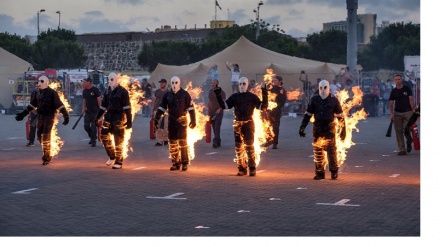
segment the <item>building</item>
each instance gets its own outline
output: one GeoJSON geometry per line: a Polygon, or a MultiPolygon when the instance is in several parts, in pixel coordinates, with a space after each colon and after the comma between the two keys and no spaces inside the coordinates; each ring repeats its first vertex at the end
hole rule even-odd
{"type": "MultiPolygon", "coordinates": [[[[358,44],[366,44],[370,43],[370,37],[376,36],[376,24],[377,14],[358,14],[357,31],[357,38],[358,44]]],[[[333,22],[323,23],[323,31],[334,30],[338,30],[347,32],[347,21],[339,21],[333,22]]]]}

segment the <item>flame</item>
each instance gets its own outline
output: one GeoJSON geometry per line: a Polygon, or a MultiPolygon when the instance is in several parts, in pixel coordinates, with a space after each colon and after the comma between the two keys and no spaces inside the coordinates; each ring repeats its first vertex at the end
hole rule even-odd
{"type": "MultiPolygon", "coordinates": [[[[129,94],[131,111],[132,117],[132,122],[134,122],[134,118],[136,117],[136,113],[141,110],[143,104],[148,104],[148,101],[142,101],[143,96],[144,98],[144,93],[142,89],[141,84],[137,78],[132,78],[127,75],[122,75],[118,74],[118,81],[119,85],[123,87],[127,90],[129,94]]],[[[125,129],[123,148],[122,154],[124,159],[128,157],[128,151],[134,152],[130,144],[130,141],[133,128],[129,129],[125,129]]],[[[112,134],[112,140],[114,146],[114,138],[112,134]]]]}
{"type": "Polygon", "coordinates": [[[303,96],[303,92],[298,88],[292,91],[287,91],[287,100],[290,101],[297,101],[302,94],[303,96]]]}
{"type": "MultiPolygon", "coordinates": [[[[60,152],[61,148],[64,144],[64,141],[58,136],[58,132],[57,125],[59,123],[59,119],[55,117],[51,132],[51,147],[50,154],[52,157],[56,155],[60,152]]],[[[48,86],[53,89],[57,92],[61,101],[64,105],[68,113],[72,111],[70,105],[62,92],[57,89],[61,87],[61,83],[57,81],[52,81],[48,86]]]]}
{"type": "MultiPolygon", "coordinates": [[[[205,107],[203,103],[197,103],[193,102],[195,111],[196,120],[197,126],[193,129],[187,127],[187,136],[188,154],[189,160],[193,160],[195,157],[194,143],[202,139],[206,135],[205,130],[205,123],[209,120],[209,116],[203,113],[205,107]]],[[[185,88],[185,92],[186,90],[190,95],[193,100],[199,98],[202,91],[202,87],[197,87],[193,88],[191,80],[185,88]]],[[[186,118],[190,119],[189,112],[186,118]]]]}
{"type": "Polygon", "coordinates": [[[346,137],[344,141],[341,141],[339,137],[340,135],[340,127],[339,122],[335,119],[337,126],[336,137],[337,157],[340,167],[344,163],[346,159],[347,151],[352,145],[356,145],[352,141],[352,132],[354,131],[359,132],[359,130],[356,126],[360,120],[366,119],[367,114],[361,106],[363,94],[359,86],[354,86],[356,87],[352,87],[352,95],[351,99],[348,90],[343,90],[339,92],[338,98],[341,104],[344,116],[345,116],[346,133],[346,137]]]}

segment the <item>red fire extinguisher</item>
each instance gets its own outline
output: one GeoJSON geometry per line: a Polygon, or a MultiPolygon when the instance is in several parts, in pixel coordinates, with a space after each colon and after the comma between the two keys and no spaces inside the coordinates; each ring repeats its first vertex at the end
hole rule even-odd
{"type": "Polygon", "coordinates": [[[414,150],[420,150],[420,143],[419,136],[418,127],[416,123],[415,123],[411,126],[411,130],[414,146],[414,150]]]}
{"type": "Polygon", "coordinates": [[[26,134],[26,139],[29,140],[30,138],[30,122],[29,118],[26,122],[25,126],[26,134]]]}
{"type": "Polygon", "coordinates": [[[206,120],[205,129],[205,139],[206,143],[211,143],[211,124],[209,120],[207,122],[206,120]]]}
{"type": "Polygon", "coordinates": [[[152,140],[156,138],[155,136],[154,129],[155,131],[154,121],[152,118],[150,121],[150,139],[152,139],[152,140]]]}

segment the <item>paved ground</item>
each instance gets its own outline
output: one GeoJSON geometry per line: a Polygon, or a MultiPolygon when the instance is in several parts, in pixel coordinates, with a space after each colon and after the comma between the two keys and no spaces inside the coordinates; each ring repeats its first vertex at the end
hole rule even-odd
{"type": "MultiPolygon", "coordinates": [[[[299,138],[297,133],[302,118],[282,117],[280,145],[277,150],[269,149],[263,155],[256,177],[237,177],[234,156],[232,128],[232,120],[229,116],[224,119],[222,131],[222,147],[214,150],[210,144],[200,141],[196,145],[196,155],[187,172],[169,172],[170,163],[167,147],[154,147],[155,141],[149,139],[147,118],[137,117],[134,122],[132,143],[133,149],[121,170],[112,170],[104,165],[107,158],[102,145],[92,148],[87,143],[86,134],[80,123],[74,131],[71,127],[78,117],[73,115],[68,126],[59,126],[59,134],[66,142],[59,155],[46,167],[41,166],[41,146],[25,147],[24,121],[18,122],[10,115],[0,115],[0,124],[3,129],[0,133],[0,236],[92,236],[197,237],[201,236],[218,237],[248,236],[281,237],[415,237],[403,241],[421,240],[421,217],[420,152],[414,151],[405,156],[396,156],[395,134],[390,138],[384,137],[389,121],[388,116],[365,119],[358,124],[359,132],[353,134],[354,145],[349,151],[338,180],[313,181],[314,169],[312,151],[311,124],[307,129],[307,138],[299,138]]],[[[323,243],[327,245],[338,238],[306,238],[306,243],[323,243]]],[[[290,242],[304,241],[304,238],[280,238],[290,242]]],[[[257,238],[257,243],[265,242],[268,238],[257,238]]],[[[362,244],[365,240],[357,238],[356,245],[362,244]]]]}

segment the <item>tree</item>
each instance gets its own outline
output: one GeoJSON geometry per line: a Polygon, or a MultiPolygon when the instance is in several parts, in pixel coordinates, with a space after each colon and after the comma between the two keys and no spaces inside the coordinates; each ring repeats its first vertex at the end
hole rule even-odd
{"type": "Polygon", "coordinates": [[[0,47],[1,47],[11,53],[24,60],[28,61],[29,58],[31,54],[31,45],[28,40],[17,35],[13,35],[6,32],[4,33],[0,33],[0,47]]]}
{"type": "Polygon", "coordinates": [[[358,60],[365,70],[390,69],[404,71],[404,56],[409,55],[415,56],[420,55],[420,25],[417,25],[410,23],[405,24],[401,22],[392,24],[387,27],[378,35],[370,39],[370,44],[363,50],[359,54],[358,60]]]}
{"type": "Polygon", "coordinates": [[[308,44],[306,46],[309,48],[304,47],[299,50],[303,58],[305,58],[325,62],[341,64],[346,64],[347,44],[347,33],[343,31],[337,30],[329,30],[327,31],[322,31],[318,33],[314,33],[310,35],[308,35],[306,39],[308,44]]]}
{"type": "Polygon", "coordinates": [[[48,31],[40,33],[38,40],[32,45],[32,56],[30,61],[36,69],[55,68],[73,68],[82,67],[87,59],[84,55],[84,49],[76,41],[76,36],[75,31],[63,29],[48,29],[48,31]]]}

